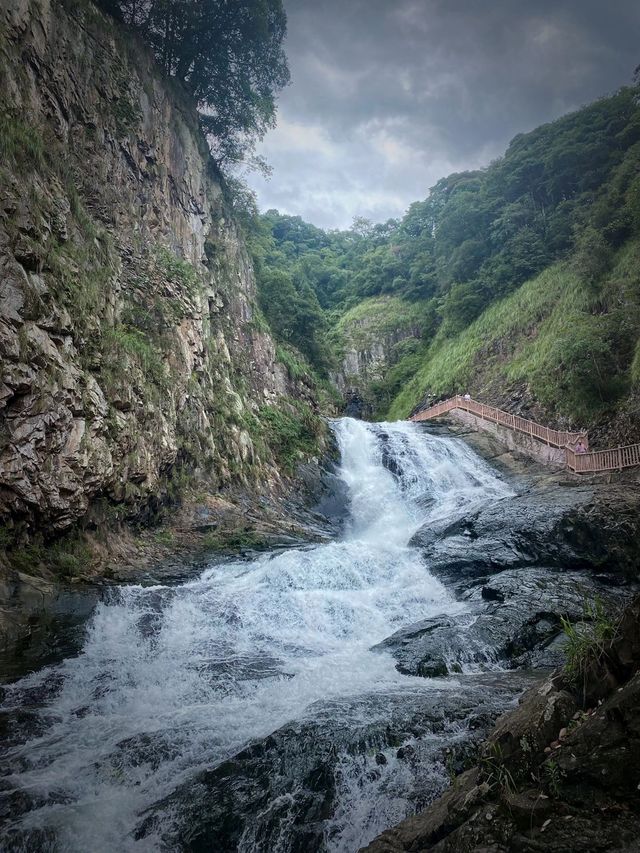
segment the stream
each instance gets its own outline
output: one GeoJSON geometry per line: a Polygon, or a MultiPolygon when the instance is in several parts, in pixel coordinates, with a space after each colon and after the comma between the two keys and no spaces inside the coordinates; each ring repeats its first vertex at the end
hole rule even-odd
{"type": "Polygon", "coordinates": [[[486,649],[464,639],[476,620],[468,604],[431,573],[425,550],[408,544],[418,529],[429,530],[433,539],[458,519],[512,496],[510,487],[460,439],[433,434],[411,423],[369,424],[344,417],[332,424],[342,457],[338,474],[348,490],[349,516],[337,541],[211,564],[198,577],[171,585],[111,587],[94,608],[78,653],[4,686],[2,709],[7,736],[1,757],[2,847],[3,851],[257,851],[350,853],[439,794],[447,784],[452,767],[532,678],[526,671],[507,670],[487,640],[486,649]],[[458,638],[457,675],[429,679],[399,672],[391,649],[376,647],[399,630],[438,616],[458,638]]]}

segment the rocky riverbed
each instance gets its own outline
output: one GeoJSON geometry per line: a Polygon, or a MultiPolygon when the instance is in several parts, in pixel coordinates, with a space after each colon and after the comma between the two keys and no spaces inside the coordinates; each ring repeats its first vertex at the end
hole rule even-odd
{"type": "MultiPolygon", "coordinates": [[[[534,749],[545,750],[578,713],[592,711],[555,680],[542,692],[535,684],[564,659],[566,642],[562,619],[580,631],[598,618],[590,603],[614,618],[633,594],[638,541],[637,489],[632,485],[585,481],[496,454],[488,465],[446,430],[402,424],[369,426],[348,420],[336,424],[343,457],[336,483],[309,492],[315,523],[327,538],[323,544],[282,543],[274,550],[205,558],[199,566],[180,558],[181,578],[165,567],[142,583],[61,591],[59,613],[46,608],[52,623],[32,628],[58,643],[35,643],[41,654],[5,659],[2,836],[5,849],[84,849],[97,832],[102,850],[354,851],[391,826],[430,805],[458,777],[473,780],[475,803],[496,785],[467,774],[496,718],[526,691],[542,720],[555,708],[534,749]]],[[[412,836],[415,818],[379,840],[377,850],[414,850],[446,838],[442,827],[412,836]]],[[[504,780],[516,772],[488,753],[484,769],[504,780]]],[[[479,447],[491,459],[493,448],[479,447]]]]}
{"type": "Polygon", "coordinates": [[[427,528],[417,532],[413,541],[429,554],[431,570],[474,607],[465,644],[460,644],[456,619],[437,617],[403,628],[380,645],[392,652],[401,670],[425,675],[447,675],[460,670],[459,661],[475,645],[479,664],[488,645],[507,667],[556,668],[554,675],[542,678],[521,697],[518,708],[503,715],[478,750],[478,763],[456,776],[451,786],[429,808],[389,830],[365,848],[370,853],[399,853],[403,851],[437,851],[451,853],[494,853],[548,851],[579,853],[600,850],[637,851],[640,834],[640,764],[637,741],[640,599],[631,597],[638,586],[640,538],[640,490],[635,473],[584,478],[547,470],[503,450],[498,443],[484,435],[453,428],[503,472],[517,491],[513,498],[457,520],[436,539],[427,528]],[[568,640],[560,619],[567,619],[581,636],[593,634],[596,619],[610,618],[609,639],[587,644],[581,671],[565,670],[568,640]]]}
{"type": "Polygon", "coordinates": [[[616,626],[615,636],[590,652],[577,679],[562,671],[525,692],[518,708],[502,717],[480,749],[478,764],[459,775],[444,795],[424,811],[388,831],[365,848],[370,853],[400,853],[404,851],[431,851],[441,853],[517,853],[592,853],[596,851],[637,851],[640,834],[640,745],[639,741],[640,689],[640,599],[633,600],[616,626]]]}

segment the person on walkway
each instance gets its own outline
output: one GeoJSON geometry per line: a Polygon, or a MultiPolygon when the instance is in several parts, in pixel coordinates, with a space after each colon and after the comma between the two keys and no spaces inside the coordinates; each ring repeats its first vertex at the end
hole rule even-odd
{"type": "Polygon", "coordinates": [[[465,401],[469,401],[471,398],[469,393],[465,393],[463,397],[463,398],[465,401]]]}
{"type": "Polygon", "coordinates": [[[583,454],[587,452],[587,449],[582,439],[579,439],[575,447],[575,453],[578,454],[583,454]]]}

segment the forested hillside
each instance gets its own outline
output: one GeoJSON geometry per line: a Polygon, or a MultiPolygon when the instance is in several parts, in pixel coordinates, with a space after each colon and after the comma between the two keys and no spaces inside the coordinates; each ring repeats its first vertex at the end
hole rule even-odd
{"type": "Polygon", "coordinates": [[[630,396],[640,380],[640,299],[638,273],[640,210],[640,111],[637,86],[632,86],[513,140],[503,157],[481,171],[453,174],[439,181],[425,200],[413,203],[403,218],[376,225],[357,219],[349,231],[323,231],[299,219],[270,211],[253,221],[251,241],[263,310],[277,337],[301,349],[318,373],[340,372],[344,351],[362,346],[363,330],[370,346],[396,326],[400,333],[387,339],[385,369],[367,380],[362,390],[376,416],[404,417],[427,395],[441,396],[466,389],[508,405],[516,396],[522,408],[540,407],[546,419],[593,424],[630,396]]]}

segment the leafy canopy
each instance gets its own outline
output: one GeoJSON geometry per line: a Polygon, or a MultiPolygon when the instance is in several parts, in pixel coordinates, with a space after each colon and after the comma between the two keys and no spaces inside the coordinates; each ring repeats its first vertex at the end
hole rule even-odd
{"type": "MultiPolygon", "coordinates": [[[[640,371],[640,328],[637,311],[637,275],[616,265],[621,249],[640,239],[640,88],[626,87],[578,111],[513,139],[504,156],[483,170],[449,175],[433,187],[426,199],[413,203],[403,218],[378,224],[357,217],[348,231],[324,231],[298,218],[272,210],[253,218],[249,241],[256,263],[260,303],[278,339],[302,350],[321,373],[338,365],[341,353],[338,341],[342,317],[357,325],[352,309],[378,296],[398,297],[416,310],[416,338],[393,351],[397,361],[371,391],[381,412],[415,375],[417,386],[393,413],[404,415],[426,389],[442,393],[466,387],[470,376],[451,372],[457,359],[447,357],[454,342],[467,340],[482,316],[513,298],[527,280],[543,290],[542,270],[556,270],[564,262],[572,296],[560,314],[572,320],[541,336],[536,358],[531,358],[525,376],[545,405],[560,395],[573,415],[586,414],[609,404],[640,371]],[[426,368],[431,362],[438,367],[438,382],[426,368]]],[[[541,320],[538,316],[530,335],[535,338],[541,320]]],[[[485,345],[474,338],[473,355],[485,345]]]]}
{"type": "Polygon", "coordinates": [[[282,45],[286,30],[286,17],[281,0],[98,0],[101,6],[138,34],[153,50],[157,60],[167,75],[178,80],[197,104],[203,128],[209,139],[214,156],[222,164],[240,161],[252,150],[255,144],[275,122],[275,94],[289,82],[288,65],[282,45]]]}

